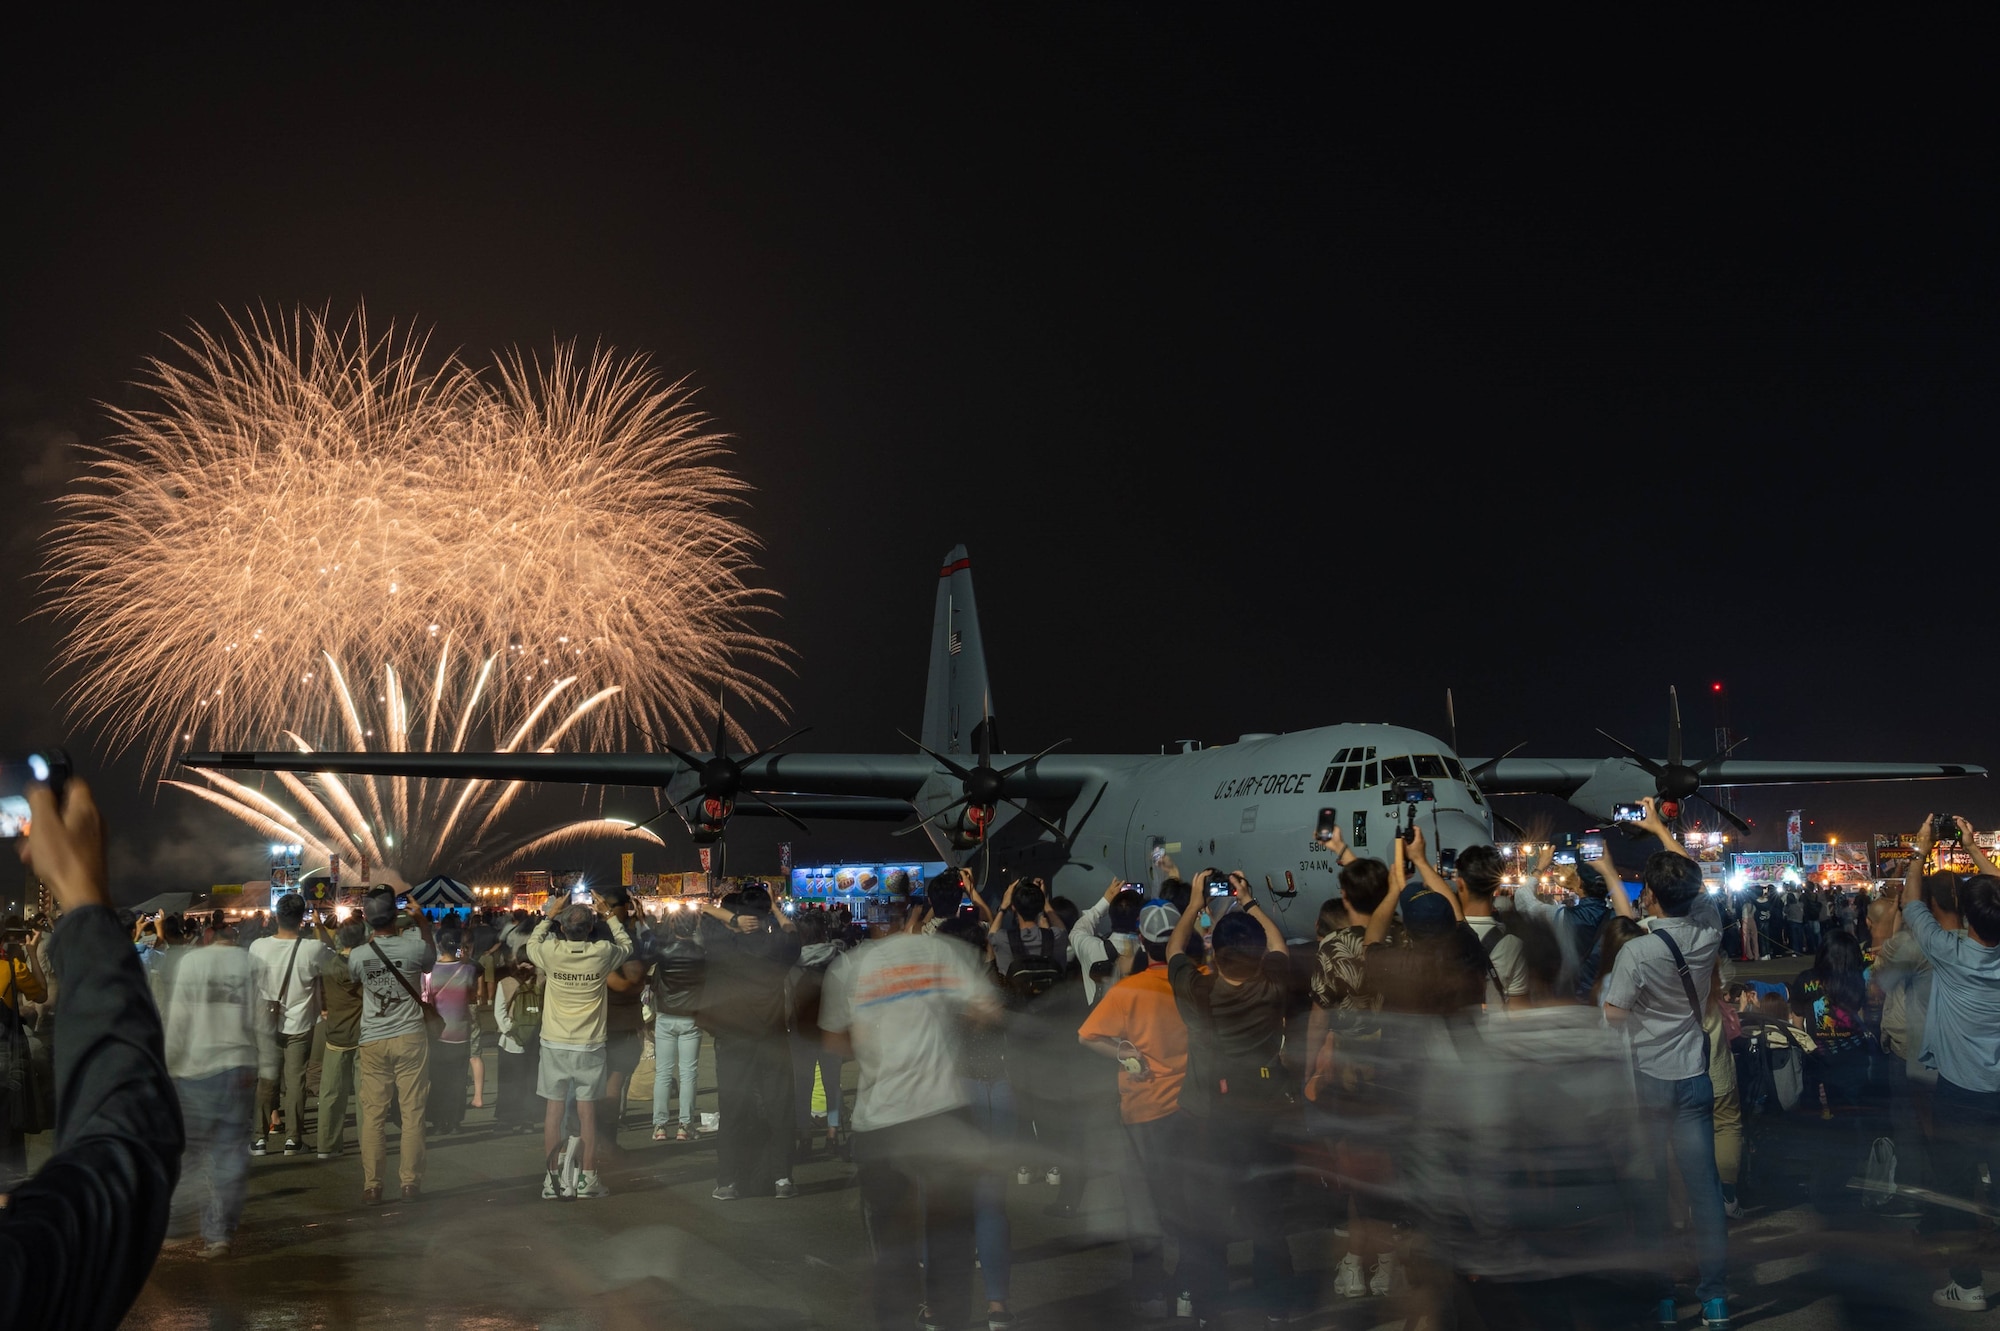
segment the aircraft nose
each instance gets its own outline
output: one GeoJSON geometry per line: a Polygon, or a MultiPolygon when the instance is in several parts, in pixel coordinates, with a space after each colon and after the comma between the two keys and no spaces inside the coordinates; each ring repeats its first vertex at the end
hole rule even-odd
{"type": "Polygon", "coordinates": [[[1419,825],[1434,850],[1450,849],[1454,851],[1462,851],[1470,846],[1491,843],[1492,838],[1484,821],[1466,812],[1452,809],[1437,810],[1435,821],[1429,817],[1422,818],[1419,825]]]}

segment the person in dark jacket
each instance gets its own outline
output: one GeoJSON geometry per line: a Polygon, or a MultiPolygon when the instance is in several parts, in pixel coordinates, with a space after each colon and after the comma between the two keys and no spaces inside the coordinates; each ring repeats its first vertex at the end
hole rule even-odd
{"type": "Polygon", "coordinates": [[[58,983],[57,1015],[63,1034],[55,1049],[58,1105],[54,1155],[32,1179],[0,1199],[0,1327],[75,1329],[113,1328],[119,1324],[146,1281],[164,1239],[185,1138],[177,1098],[165,1061],[162,1029],[142,966],[110,903],[102,824],[88,785],[72,777],[61,805],[43,785],[29,791],[34,834],[21,842],[21,854],[65,908],[49,952],[58,983]]]}
{"type": "Polygon", "coordinates": [[[670,1124],[675,1122],[675,1090],[678,1085],[678,1122],[673,1134],[675,1141],[691,1141],[695,1133],[695,1082],[702,1034],[695,1021],[701,1002],[707,955],[696,935],[699,917],[693,910],[682,912],[672,904],[650,967],[649,982],[654,1013],[654,1048],[656,1069],[652,1104],[653,1141],[668,1141],[670,1124]]]}
{"type": "Polygon", "coordinates": [[[784,1000],[785,978],[800,954],[792,918],[773,910],[768,888],[753,883],[744,889],[733,913],[721,905],[705,907],[709,922],[702,934],[708,961],[698,1022],[715,1037],[720,1129],[718,1144],[716,1201],[732,1201],[746,1191],[770,1186],[779,1199],[795,1196],[791,1173],[793,1138],[792,1066],[784,1000]]]}

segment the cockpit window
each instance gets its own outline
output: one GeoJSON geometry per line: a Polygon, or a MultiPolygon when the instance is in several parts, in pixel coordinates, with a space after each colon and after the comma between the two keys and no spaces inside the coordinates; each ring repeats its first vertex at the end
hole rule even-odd
{"type": "Polygon", "coordinates": [[[1362,784],[1361,779],[1364,769],[1359,765],[1349,765],[1344,770],[1340,790],[1349,791],[1360,789],[1362,784]]]}
{"type": "MultiPolygon", "coordinates": [[[[1379,776],[1378,763],[1371,761],[1366,764],[1364,771],[1363,788],[1373,788],[1381,783],[1379,776]]],[[[1371,748],[1368,753],[1374,753],[1371,748]]]]}
{"type": "Polygon", "coordinates": [[[1407,756],[1385,758],[1380,762],[1384,781],[1392,780],[1401,777],[1410,777],[1414,775],[1411,758],[1407,756]]]}
{"type": "Polygon", "coordinates": [[[1463,783],[1471,784],[1462,765],[1458,759],[1450,756],[1445,756],[1444,761],[1450,771],[1452,778],[1463,783]]]}
{"type": "Polygon", "coordinates": [[[1344,748],[1335,754],[1331,760],[1331,765],[1338,765],[1347,762],[1354,751],[1350,748],[1344,748]]]}
{"type": "Polygon", "coordinates": [[[1450,779],[1450,774],[1445,767],[1443,760],[1437,755],[1416,755],[1414,759],[1417,777],[1428,779],[1450,779]]]}

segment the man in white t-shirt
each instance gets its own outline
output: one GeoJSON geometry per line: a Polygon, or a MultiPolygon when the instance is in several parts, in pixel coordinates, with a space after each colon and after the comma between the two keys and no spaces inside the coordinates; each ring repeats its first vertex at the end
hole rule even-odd
{"type": "Polygon", "coordinates": [[[275,908],[277,934],[251,942],[248,951],[258,979],[259,1000],[284,1006],[277,1034],[280,1079],[260,1079],[258,1086],[256,1134],[251,1150],[254,1155],[266,1154],[266,1134],[272,1130],[273,1111],[281,1100],[284,1119],[284,1155],[295,1155],[302,1149],[305,1072],[320,1008],[318,975],[328,949],[319,938],[305,936],[306,902],[298,893],[282,895],[275,908]]]}
{"type": "MultiPolygon", "coordinates": [[[[1669,1148],[1684,1185],[1699,1274],[1697,1291],[1704,1327],[1724,1331],[1731,1325],[1726,1304],[1726,1212],[1716,1160],[1711,1052],[1704,1026],[1705,1007],[1721,946],[1721,920],[1697,865],[1681,847],[1649,798],[1638,829],[1653,834],[1665,848],[1650,855],[1644,869],[1641,919],[1608,856],[1600,862],[1614,911],[1643,924],[1650,936],[1632,940],[1620,950],[1601,990],[1606,1022],[1628,1036],[1642,1123],[1642,1140],[1652,1163],[1653,1196],[1640,1205],[1641,1232],[1665,1248],[1669,1148]]],[[[1662,1252],[1658,1289],[1658,1321],[1664,1326],[1678,1319],[1671,1268],[1679,1264],[1662,1252]]]]}
{"type": "Polygon", "coordinates": [[[959,1064],[960,1026],[965,1021],[997,1021],[1000,997],[974,949],[944,935],[922,933],[924,911],[918,910],[905,932],[866,944],[834,961],[824,981],[819,1019],[828,1047],[860,1064],[860,1082],[854,1114],[853,1154],[875,1261],[874,1304],[880,1325],[900,1325],[916,1303],[929,1310],[925,1324],[957,1329],[969,1320],[973,1228],[973,1191],[987,1143],[965,1114],[968,1101],[959,1064]]]}

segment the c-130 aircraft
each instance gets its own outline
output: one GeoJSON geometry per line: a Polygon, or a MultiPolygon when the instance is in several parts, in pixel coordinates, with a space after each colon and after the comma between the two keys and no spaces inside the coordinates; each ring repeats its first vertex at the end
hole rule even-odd
{"type": "Polygon", "coordinates": [[[1351,849],[1383,859],[1400,831],[1415,819],[1432,854],[1447,856],[1494,839],[1493,794],[1556,795],[1599,820],[1610,820],[1614,805],[1656,796],[1670,820],[1705,787],[1985,776],[1973,765],[1743,761],[1725,753],[1688,763],[1682,750],[1677,701],[1671,701],[1667,757],[1656,760],[1607,736],[1622,752],[1602,758],[1460,758],[1444,741],[1415,729],[1385,724],[1344,723],[1284,734],[1247,734],[1232,743],[1148,755],[1059,753],[1063,742],[1029,755],[1000,751],[968,553],[959,545],[946,555],[939,576],[923,722],[916,753],[808,754],[771,749],[746,755],[726,753],[720,707],[710,753],[373,753],[223,752],[186,754],[180,761],[193,767],[640,786],[661,789],[698,844],[717,841],[734,815],[782,816],[804,828],[813,819],[911,822],[951,864],[998,853],[1007,876],[1044,876],[1056,892],[1088,897],[1112,876],[1146,883],[1159,853],[1171,854],[1188,877],[1204,866],[1243,870],[1254,887],[1271,886],[1304,922],[1338,891],[1335,859],[1314,840],[1321,810],[1332,810],[1351,849]]]}

